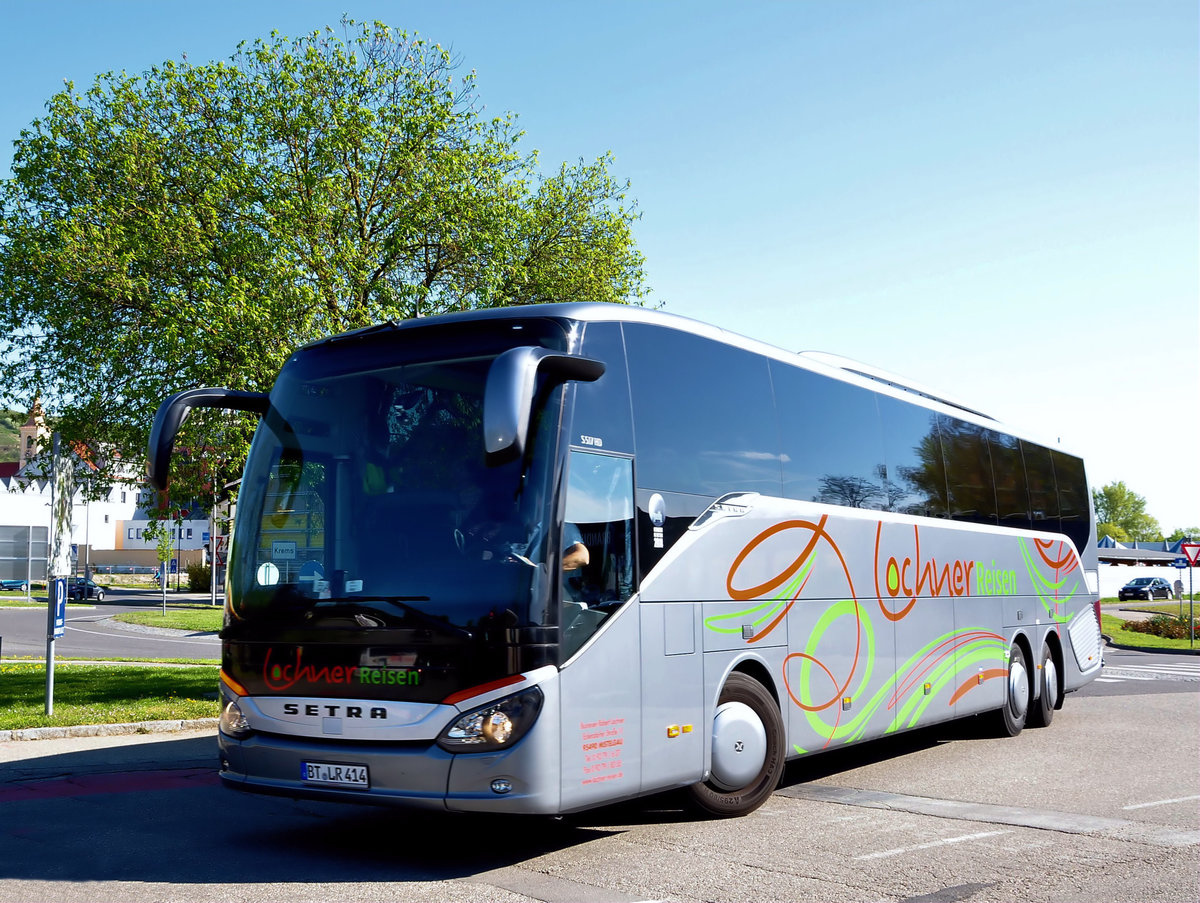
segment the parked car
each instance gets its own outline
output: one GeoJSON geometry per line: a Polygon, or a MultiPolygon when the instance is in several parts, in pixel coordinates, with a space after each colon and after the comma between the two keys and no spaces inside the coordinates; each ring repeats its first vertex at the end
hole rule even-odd
{"type": "Polygon", "coordinates": [[[7,590],[27,591],[29,585],[27,580],[19,579],[21,580],[0,580],[0,589],[7,590]]]}
{"type": "Polygon", "coordinates": [[[1140,577],[1132,580],[1120,588],[1118,595],[1121,601],[1137,599],[1152,601],[1157,597],[1168,599],[1173,596],[1173,590],[1168,580],[1160,577],[1140,577]]]}
{"type": "Polygon", "coordinates": [[[97,584],[90,579],[86,580],[80,578],[71,583],[68,587],[68,598],[74,600],[79,600],[93,598],[97,601],[103,601],[105,593],[105,587],[97,584]]]}

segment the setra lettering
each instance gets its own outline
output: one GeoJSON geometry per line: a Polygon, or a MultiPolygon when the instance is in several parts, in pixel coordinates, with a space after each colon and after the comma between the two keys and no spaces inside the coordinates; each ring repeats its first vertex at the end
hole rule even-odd
{"type": "MultiPolygon", "coordinates": [[[[282,706],[285,715],[302,715],[308,717],[343,717],[349,719],[360,719],[364,717],[362,706],[346,705],[317,702],[306,703],[286,703],[282,706]]],[[[387,720],[387,708],[382,706],[376,706],[369,709],[365,718],[387,720]]]]}

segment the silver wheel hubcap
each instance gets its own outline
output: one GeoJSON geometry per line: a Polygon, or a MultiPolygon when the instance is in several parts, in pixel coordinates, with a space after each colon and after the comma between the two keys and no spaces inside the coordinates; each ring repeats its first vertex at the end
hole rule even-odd
{"type": "Polygon", "coordinates": [[[751,707],[742,702],[732,702],[719,705],[714,716],[713,727],[711,781],[723,790],[731,791],[745,788],[759,774],[766,759],[767,749],[767,737],[764,725],[751,707]]]}
{"type": "Polygon", "coordinates": [[[1009,703],[1012,713],[1019,718],[1025,714],[1028,708],[1029,698],[1029,688],[1027,674],[1024,664],[1020,662],[1015,662],[1010,665],[1009,678],[1009,703]]]}
{"type": "Polygon", "coordinates": [[[1045,681],[1043,691],[1046,695],[1047,703],[1047,708],[1054,708],[1057,704],[1058,693],[1057,676],[1056,668],[1053,660],[1048,658],[1044,664],[1045,681]]]}

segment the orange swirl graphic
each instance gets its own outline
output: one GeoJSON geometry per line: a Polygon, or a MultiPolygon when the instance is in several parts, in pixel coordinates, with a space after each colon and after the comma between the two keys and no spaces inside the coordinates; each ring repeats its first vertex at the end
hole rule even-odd
{"type": "MultiPolygon", "coordinates": [[[[879,585],[879,552],[883,522],[878,523],[876,535],[874,557],[875,564],[874,569],[874,578],[876,597],[883,615],[890,621],[895,622],[905,618],[915,605],[916,595],[912,596],[906,606],[898,612],[894,612],[884,603],[879,585]]],[[[916,548],[916,556],[919,561],[920,555],[919,533],[918,528],[914,525],[914,532],[916,548]]]]}

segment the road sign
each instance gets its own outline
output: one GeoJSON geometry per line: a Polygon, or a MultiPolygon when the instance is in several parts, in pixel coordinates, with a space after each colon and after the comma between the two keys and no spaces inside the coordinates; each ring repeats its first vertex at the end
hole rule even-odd
{"type": "Polygon", "coordinates": [[[309,560],[301,566],[297,580],[300,585],[308,584],[305,589],[317,595],[323,589],[327,589],[328,585],[324,579],[324,569],[319,561],[309,560]]]}
{"type": "Polygon", "coordinates": [[[1172,564],[1174,568],[1181,569],[1186,569],[1189,565],[1188,561],[1183,557],[1178,557],[1173,560],[1172,564]]]}
{"type": "Polygon", "coordinates": [[[63,577],[51,579],[48,584],[48,638],[53,639],[61,638],[65,632],[65,614],[67,599],[67,579],[63,577]]]}
{"type": "Polygon", "coordinates": [[[297,550],[298,546],[296,541],[276,540],[272,542],[272,559],[277,560],[295,560],[297,557],[297,550]]]}
{"type": "Polygon", "coordinates": [[[1184,554],[1191,565],[1196,566],[1200,561],[1200,543],[1182,543],[1180,549],[1184,554]]]}

